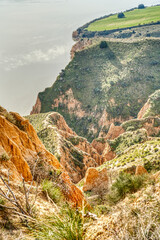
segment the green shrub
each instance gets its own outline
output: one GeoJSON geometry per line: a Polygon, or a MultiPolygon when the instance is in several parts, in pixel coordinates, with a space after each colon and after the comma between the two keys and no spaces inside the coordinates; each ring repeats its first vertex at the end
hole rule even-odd
{"type": "Polygon", "coordinates": [[[46,193],[47,193],[50,198],[56,203],[58,203],[62,200],[63,196],[61,191],[59,187],[54,185],[54,183],[53,182],[48,180],[44,180],[42,183],[42,190],[46,193]]]}
{"type": "Polygon", "coordinates": [[[105,41],[101,41],[100,46],[101,49],[109,47],[108,46],[106,41],[105,41]]]}
{"type": "Polygon", "coordinates": [[[124,18],[125,17],[124,13],[120,12],[122,13],[118,13],[118,18],[124,18]]]}
{"type": "Polygon", "coordinates": [[[35,238],[41,240],[39,239],[56,240],[80,240],[84,239],[83,236],[83,220],[82,213],[77,210],[72,208],[71,208],[68,204],[61,208],[61,209],[59,213],[52,216],[47,219],[46,220],[44,225],[42,224],[37,226],[33,228],[35,238]]]}
{"type": "Polygon", "coordinates": [[[128,193],[133,193],[140,189],[143,186],[146,179],[146,176],[144,175],[140,176],[132,175],[127,173],[121,172],[115,181],[112,185],[111,190],[108,196],[109,201],[112,203],[116,203],[120,200],[125,198],[128,193]]]}
{"type": "Polygon", "coordinates": [[[74,136],[70,136],[67,140],[71,142],[74,146],[78,145],[81,140],[82,142],[82,138],[80,137],[74,136]]]}
{"type": "Polygon", "coordinates": [[[103,137],[99,138],[96,138],[95,140],[100,143],[104,144],[106,142],[105,138],[101,138],[103,137]]]}
{"type": "Polygon", "coordinates": [[[108,214],[111,210],[111,208],[109,206],[105,205],[96,205],[94,209],[94,214],[95,214],[99,217],[103,214],[108,214]]]}
{"type": "Polygon", "coordinates": [[[8,161],[10,158],[7,153],[3,153],[0,157],[0,160],[3,161],[8,161]]]}
{"type": "Polygon", "coordinates": [[[151,161],[147,161],[144,163],[144,167],[149,173],[153,170],[160,170],[160,160],[155,161],[157,160],[152,161],[150,162],[151,161]]]}
{"type": "Polygon", "coordinates": [[[138,7],[138,9],[144,9],[145,8],[144,4],[139,4],[138,7]]]}

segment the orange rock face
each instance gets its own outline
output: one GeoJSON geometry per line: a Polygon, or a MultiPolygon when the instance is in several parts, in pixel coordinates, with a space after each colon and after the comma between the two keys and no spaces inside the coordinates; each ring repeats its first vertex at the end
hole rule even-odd
{"type": "MultiPolygon", "coordinates": [[[[39,155],[42,162],[49,164],[54,170],[59,170],[63,171],[63,167],[61,166],[59,162],[51,153],[46,150],[44,146],[39,139],[33,127],[29,122],[29,121],[25,119],[16,113],[10,113],[14,119],[14,123],[9,121],[3,116],[0,115],[0,173],[5,176],[8,176],[8,170],[12,180],[21,181],[23,176],[26,181],[32,181],[32,169],[39,155]]],[[[63,172],[65,177],[63,180],[63,184],[69,190],[69,194],[67,196],[68,199],[78,206],[82,205],[82,200],[84,200],[83,194],[69,179],[68,173],[63,172]]]]}
{"type": "Polygon", "coordinates": [[[136,169],[135,175],[140,175],[147,174],[148,173],[146,169],[142,166],[137,166],[136,169]]]}
{"type": "MultiPolygon", "coordinates": [[[[12,113],[12,114],[16,120],[17,120],[24,130],[25,131],[20,131],[24,133],[26,137],[27,138],[23,141],[22,142],[22,150],[24,146],[25,151],[27,148],[27,153],[24,153],[24,156],[29,158],[30,156],[30,151],[28,150],[33,150],[36,155],[40,152],[42,156],[43,154],[43,159],[49,163],[51,165],[57,169],[60,169],[61,167],[60,163],[58,161],[51,153],[47,151],[45,147],[42,143],[38,137],[36,132],[33,127],[29,122],[29,121],[22,117],[18,114],[16,113],[12,113]]],[[[31,157],[33,157],[34,154],[31,153],[31,157]]]]}
{"type": "Polygon", "coordinates": [[[158,125],[156,125],[157,118],[155,117],[156,118],[152,117],[147,118],[147,121],[143,124],[143,128],[146,129],[147,133],[148,136],[152,136],[157,135],[160,131],[160,124],[158,125]]]}
{"type": "Polygon", "coordinates": [[[57,113],[58,112],[53,112],[53,113],[48,116],[50,116],[50,120],[52,120],[54,124],[55,126],[56,124],[56,126],[60,132],[60,134],[66,138],[68,136],[72,135],[76,136],[77,134],[70,128],[69,127],[64,119],[61,114],[57,113]]]}
{"type": "MultiPolygon", "coordinates": [[[[119,124],[123,123],[126,119],[121,118],[123,117],[108,119],[108,113],[104,110],[102,115],[98,123],[98,124],[101,128],[101,130],[98,137],[101,138],[106,138],[106,129],[108,129],[109,133],[108,131],[108,136],[107,138],[113,139],[115,134],[115,136],[119,134],[119,132],[122,132],[122,128],[114,125],[115,122],[118,122],[119,124]],[[111,126],[111,130],[110,128],[111,126]],[[112,132],[113,130],[113,134],[112,132]]],[[[131,117],[130,116],[128,120],[133,118],[131,117]]]]}
{"type": "Polygon", "coordinates": [[[89,166],[90,167],[97,167],[98,165],[96,161],[90,155],[85,152],[80,151],[75,149],[72,145],[69,149],[69,146],[62,145],[62,148],[60,149],[61,153],[60,163],[68,173],[70,177],[74,183],[78,183],[85,175],[85,173],[89,166]],[[77,159],[74,158],[74,154],[80,154],[81,161],[77,159]]]}
{"type": "Polygon", "coordinates": [[[105,138],[108,139],[112,140],[116,138],[121,134],[125,132],[123,128],[121,127],[123,126],[115,126],[114,123],[112,123],[107,134],[105,138]]]}
{"type": "Polygon", "coordinates": [[[24,140],[26,136],[26,134],[18,129],[17,127],[13,125],[3,117],[1,115],[0,118],[0,144],[7,153],[11,158],[11,161],[15,167],[20,176],[21,173],[27,182],[32,180],[32,175],[29,167],[25,158],[24,159],[25,149],[26,147],[32,151],[33,151],[33,147],[27,136],[27,141],[24,140]],[[23,142],[26,145],[24,146],[23,147],[23,142]]]}
{"type": "Polygon", "coordinates": [[[65,169],[68,173],[73,182],[76,183],[80,181],[85,175],[86,170],[90,167],[96,167],[102,164],[103,163],[103,159],[92,146],[85,138],[78,137],[73,131],[73,135],[72,133],[69,129],[70,129],[66,123],[63,119],[65,123],[61,125],[66,127],[65,131],[63,128],[63,131],[58,129],[58,131],[62,137],[60,141],[60,154],[61,152],[60,158],[60,162],[62,166],[64,166],[65,169]]]}
{"type": "Polygon", "coordinates": [[[116,138],[121,134],[125,132],[123,128],[121,127],[123,126],[116,126],[112,123],[107,134],[107,135],[102,138],[100,138],[93,140],[92,144],[93,148],[95,148],[100,155],[102,155],[102,159],[104,159],[101,161],[107,161],[113,159],[115,157],[115,153],[110,149],[108,143],[105,141],[108,139],[112,140],[116,138]]]}
{"type": "Polygon", "coordinates": [[[103,190],[108,188],[108,179],[107,170],[108,169],[104,168],[100,171],[99,171],[95,168],[89,168],[86,173],[85,179],[84,182],[83,191],[96,190],[94,191],[99,190],[97,191],[103,190]]]}
{"type": "Polygon", "coordinates": [[[101,156],[105,148],[106,142],[104,138],[104,141],[101,141],[97,139],[95,139],[92,141],[92,145],[95,150],[96,148],[97,153],[98,152],[101,156]]]}
{"type": "MultiPolygon", "coordinates": [[[[63,135],[67,141],[69,141],[72,143],[70,147],[69,147],[64,144],[62,145],[61,152],[61,161],[60,159],[61,164],[65,167],[66,170],[69,174],[71,178],[76,183],[80,181],[85,175],[85,173],[89,167],[97,167],[103,163],[103,159],[92,146],[85,138],[81,138],[81,137],[69,134],[65,134],[64,131],[62,135],[63,135]],[[76,162],[76,161],[72,161],[72,167],[70,161],[72,159],[73,159],[74,152],[76,155],[78,152],[80,153],[83,159],[82,160],[78,165],[76,162]]],[[[61,130],[60,133],[61,135],[61,130]]]]}
{"type": "Polygon", "coordinates": [[[64,171],[61,175],[61,182],[63,185],[63,192],[67,199],[73,203],[75,207],[82,207],[83,204],[86,204],[86,202],[84,198],[84,196],[81,190],[72,183],[67,173],[65,172],[64,171]]]}
{"type": "Polygon", "coordinates": [[[77,143],[74,144],[74,146],[86,153],[90,155],[90,157],[94,159],[97,165],[98,166],[102,164],[103,163],[103,159],[102,158],[97,151],[87,140],[87,139],[80,137],[78,137],[78,139],[77,143]]]}
{"type": "Polygon", "coordinates": [[[102,158],[102,162],[108,161],[111,160],[116,157],[116,153],[115,152],[111,150],[109,143],[105,140],[107,140],[106,138],[102,139],[104,140],[104,142],[100,142],[100,140],[93,140],[92,145],[97,151],[101,156],[102,158]]]}
{"type": "Polygon", "coordinates": [[[111,149],[110,145],[106,142],[105,148],[103,152],[103,155],[102,155],[106,162],[107,161],[114,159],[116,157],[116,153],[113,151],[111,149]]]}
{"type": "Polygon", "coordinates": [[[150,105],[147,101],[145,104],[140,111],[139,110],[138,117],[136,118],[141,119],[142,119],[146,112],[150,107],[150,105]]]}
{"type": "Polygon", "coordinates": [[[52,109],[59,107],[62,103],[64,104],[69,114],[73,114],[77,116],[78,118],[82,118],[82,117],[86,116],[86,112],[84,111],[82,107],[82,103],[76,99],[73,93],[72,88],[68,89],[64,94],[61,95],[60,94],[58,98],[54,99],[52,106],[52,109]]]}
{"type": "Polygon", "coordinates": [[[41,112],[41,102],[38,96],[35,104],[36,105],[34,105],[30,114],[36,114],[41,112]]]}
{"type": "Polygon", "coordinates": [[[10,159],[10,158],[2,146],[0,146],[0,172],[3,176],[7,178],[9,173],[10,180],[19,181],[21,180],[21,177],[15,166],[10,159]],[[11,169],[11,171],[8,170],[11,169]]]}

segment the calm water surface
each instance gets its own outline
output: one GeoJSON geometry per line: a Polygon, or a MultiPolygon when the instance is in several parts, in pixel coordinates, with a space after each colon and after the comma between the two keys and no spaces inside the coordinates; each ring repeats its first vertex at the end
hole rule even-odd
{"type": "MultiPolygon", "coordinates": [[[[52,85],[61,69],[62,69],[66,66],[70,59],[70,50],[73,43],[71,35],[73,30],[87,22],[97,17],[103,16],[103,15],[131,8],[141,3],[139,0],[120,0],[122,1],[114,0],[0,0],[0,105],[12,111],[16,111],[23,115],[29,114],[30,111],[36,100],[38,92],[52,85]]],[[[160,1],[154,0],[143,0],[143,3],[147,5],[152,5],[160,3],[160,1]]]]}

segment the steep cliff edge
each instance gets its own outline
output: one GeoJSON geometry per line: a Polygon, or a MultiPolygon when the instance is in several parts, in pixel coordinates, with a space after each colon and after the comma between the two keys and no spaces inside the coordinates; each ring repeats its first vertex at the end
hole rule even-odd
{"type": "Polygon", "coordinates": [[[111,41],[107,42],[107,47],[103,49],[100,48],[100,41],[95,42],[82,51],[77,52],[72,60],[65,69],[61,72],[56,81],[51,88],[47,88],[44,92],[38,94],[38,107],[36,106],[31,113],[37,113],[38,108],[40,113],[54,111],[61,113],[67,123],[72,129],[76,131],[78,135],[85,137],[90,141],[97,137],[101,131],[107,133],[111,124],[119,125],[124,121],[136,117],[139,111],[148,99],[149,95],[159,88],[160,83],[159,72],[159,59],[160,55],[159,46],[160,41],[151,39],[134,42],[119,42],[111,41]]]}
{"type": "Polygon", "coordinates": [[[62,183],[67,190],[64,194],[68,200],[73,202],[76,206],[81,206],[84,199],[82,192],[71,182],[67,173],[54,155],[53,155],[47,150],[38,137],[36,132],[31,124],[27,120],[16,113],[9,113],[4,109],[0,106],[0,174],[6,178],[9,174],[11,180],[22,182],[22,176],[26,182],[31,182],[34,176],[35,181],[41,182],[45,179],[52,179],[52,174],[58,170],[62,173],[60,176],[58,181],[62,183]]]}

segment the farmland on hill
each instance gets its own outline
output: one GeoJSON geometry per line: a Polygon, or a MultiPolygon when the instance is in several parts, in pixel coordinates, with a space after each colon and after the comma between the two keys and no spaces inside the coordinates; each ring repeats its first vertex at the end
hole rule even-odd
{"type": "Polygon", "coordinates": [[[155,6],[151,7],[148,7],[144,9],[135,9],[132,11],[125,12],[125,17],[123,18],[119,18],[118,19],[117,14],[115,14],[109,17],[103,18],[100,20],[95,21],[88,26],[87,30],[90,31],[100,31],[118,29],[125,28],[129,28],[135,26],[143,25],[153,23],[160,21],[160,6],[155,6]]]}

